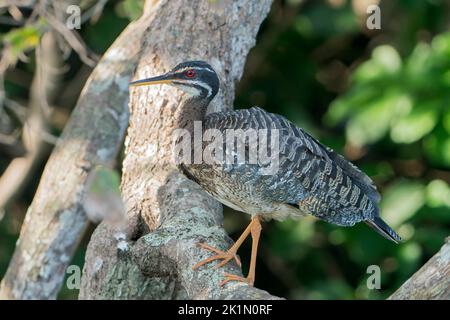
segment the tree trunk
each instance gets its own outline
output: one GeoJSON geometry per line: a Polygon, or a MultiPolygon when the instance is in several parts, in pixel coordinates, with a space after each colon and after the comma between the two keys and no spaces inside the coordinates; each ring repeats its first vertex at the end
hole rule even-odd
{"type": "MultiPolygon", "coordinates": [[[[130,104],[131,116],[126,142],[126,154],[123,164],[122,193],[130,220],[129,241],[125,242],[124,236],[102,223],[93,234],[87,253],[80,294],[81,299],[176,299],[180,298],[197,299],[226,298],[244,299],[275,298],[264,291],[239,283],[230,283],[224,289],[219,286],[224,271],[240,274],[238,267],[231,263],[220,270],[205,266],[193,272],[192,265],[211,254],[197,247],[196,243],[203,240],[216,247],[225,249],[232,244],[222,226],[222,209],[220,204],[210,197],[197,185],[180,174],[171,162],[172,132],[175,128],[174,114],[182,98],[181,92],[171,87],[157,86],[131,90],[130,104]]],[[[221,110],[232,107],[235,87],[242,74],[246,57],[250,48],[254,45],[257,32],[271,5],[271,0],[255,1],[246,0],[232,1],[198,1],[173,0],[148,3],[149,26],[144,38],[145,46],[142,51],[135,78],[139,79],[163,73],[178,63],[187,60],[204,60],[211,63],[221,78],[221,90],[210,109],[221,110]]]]}
{"type": "Polygon", "coordinates": [[[450,300],[450,237],[449,237],[438,253],[433,256],[426,264],[409,279],[392,295],[388,298],[392,300],[450,300]]]}
{"type": "MultiPolygon", "coordinates": [[[[136,79],[159,74],[181,61],[196,59],[208,60],[218,72],[222,81],[220,93],[211,106],[211,110],[221,110],[232,107],[235,85],[241,76],[247,53],[253,45],[260,25],[270,9],[271,1],[229,0],[212,1],[148,0],[143,17],[128,27],[106,53],[90,77],[81,95],[73,114],[47,164],[34,199],[27,213],[12,261],[0,286],[0,299],[55,299],[62,284],[66,268],[88,223],[82,207],[88,173],[98,164],[108,164],[113,161],[121,145],[129,117],[128,104],[128,84],[138,63],[136,79]]],[[[181,100],[181,93],[174,88],[159,86],[132,90],[130,103],[131,115],[126,145],[126,154],[123,164],[122,192],[130,220],[129,228],[125,235],[103,223],[94,232],[87,252],[80,294],[81,299],[214,299],[277,299],[266,292],[240,283],[230,283],[223,288],[219,286],[224,271],[236,274],[241,272],[233,262],[219,270],[206,267],[193,271],[191,266],[211,254],[195,246],[198,241],[206,241],[215,247],[226,249],[232,244],[222,226],[222,209],[220,204],[204,193],[198,185],[187,179],[175,169],[170,160],[175,111],[181,100]]],[[[389,299],[450,299],[450,245],[448,241],[440,251],[393,295],[389,299]]]]}
{"type": "Polygon", "coordinates": [[[103,58],[91,75],[80,97],[76,107],[44,170],[38,189],[24,221],[14,254],[0,287],[0,299],[55,299],[63,282],[66,268],[89,222],[82,208],[82,200],[87,176],[92,167],[100,163],[109,163],[113,161],[122,143],[129,116],[128,109],[128,84],[137,62],[137,55],[140,50],[142,33],[145,29],[145,21],[141,20],[128,27],[105,54],[103,58]]]}

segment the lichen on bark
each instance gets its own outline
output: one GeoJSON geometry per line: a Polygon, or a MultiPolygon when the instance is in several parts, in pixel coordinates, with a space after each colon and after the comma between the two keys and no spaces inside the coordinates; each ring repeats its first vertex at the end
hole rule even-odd
{"type": "MultiPolygon", "coordinates": [[[[131,90],[130,106],[131,116],[126,140],[125,158],[123,163],[122,192],[130,221],[128,251],[126,256],[120,255],[112,242],[109,252],[100,243],[112,241],[114,232],[105,225],[100,226],[92,238],[87,254],[80,298],[161,299],[175,298],[206,299],[240,298],[244,299],[275,298],[266,292],[241,283],[231,283],[223,288],[219,285],[225,271],[241,275],[240,269],[233,262],[220,269],[214,269],[208,266],[195,271],[191,267],[210,253],[198,248],[197,243],[202,240],[224,250],[232,244],[222,225],[222,207],[196,184],[185,177],[172,165],[171,156],[172,140],[171,133],[175,128],[175,113],[183,97],[181,93],[174,89],[160,86],[156,88],[143,88],[131,90]],[[134,290],[122,290],[120,295],[112,291],[111,283],[115,282],[118,275],[114,265],[126,266],[128,278],[126,284],[134,290]],[[93,261],[100,256],[107,262],[101,269],[108,277],[95,277],[93,270],[93,261]],[[143,276],[147,281],[139,296],[132,294],[142,283],[143,276]]],[[[247,0],[210,2],[206,1],[159,1],[146,8],[156,14],[151,16],[135,78],[144,78],[165,72],[176,64],[186,60],[203,60],[211,63],[220,76],[222,85],[219,95],[213,100],[210,110],[221,110],[232,108],[235,86],[242,74],[246,56],[253,45],[260,25],[270,9],[271,1],[267,0],[256,2],[247,0]]]]}

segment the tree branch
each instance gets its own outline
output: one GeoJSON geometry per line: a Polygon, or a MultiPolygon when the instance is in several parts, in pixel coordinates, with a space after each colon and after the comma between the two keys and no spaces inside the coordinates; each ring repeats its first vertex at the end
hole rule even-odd
{"type": "Polygon", "coordinates": [[[128,121],[128,83],[137,61],[137,57],[141,44],[141,37],[147,21],[143,19],[129,25],[106,53],[91,75],[80,97],[72,116],[50,158],[44,170],[37,192],[27,213],[13,257],[0,287],[0,299],[55,299],[62,284],[67,266],[88,223],[81,204],[88,172],[97,164],[111,162],[120,148],[128,121]]]}
{"type": "MultiPolygon", "coordinates": [[[[211,254],[195,246],[200,241],[205,241],[214,246],[225,249],[232,244],[222,225],[222,206],[209,196],[196,184],[181,175],[171,163],[172,133],[175,128],[174,114],[182,98],[179,91],[165,87],[132,90],[130,103],[131,115],[126,143],[126,156],[123,163],[122,192],[131,223],[127,234],[132,240],[126,242],[125,237],[102,223],[93,234],[87,253],[80,294],[80,299],[177,299],[181,298],[198,299],[277,299],[266,292],[240,283],[229,283],[222,289],[219,285],[225,271],[237,274],[241,272],[236,265],[230,263],[222,269],[215,269],[209,266],[193,271],[191,266],[211,254]],[[146,228],[151,231],[143,236],[146,228]]],[[[209,61],[220,75],[222,82],[220,93],[210,110],[222,110],[233,105],[235,85],[241,76],[248,51],[254,45],[257,32],[261,23],[270,9],[271,1],[267,0],[257,2],[248,0],[211,2],[171,0],[159,1],[156,5],[148,1],[146,9],[153,12],[140,61],[136,78],[143,78],[162,73],[181,61],[198,59],[209,61]]]]}
{"type": "Polygon", "coordinates": [[[388,298],[391,300],[450,300],[450,236],[437,254],[436,254],[420,269],[409,279],[393,294],[388,298]]]}
{"type": "Polygon", "coordinates": [[[57,92],[61,91],[62,74],[54,71],[62,67],[64,62],[56,41],[55,35],[51,32],[46,32],[42,37],[39,50],[36,50],[37,71],[33,80],[29,105],[31,111],[26,121],[23,125],[23,138],[27,153],[23,157],[14,158],[0,177],[0,210],[6,206],[25,186],[34,168],[42,163],[50,151],[48,146],[43,139],[43,134],[47,129],[47,124],[42,111],[49,103],[53,103],[57,92]]]}

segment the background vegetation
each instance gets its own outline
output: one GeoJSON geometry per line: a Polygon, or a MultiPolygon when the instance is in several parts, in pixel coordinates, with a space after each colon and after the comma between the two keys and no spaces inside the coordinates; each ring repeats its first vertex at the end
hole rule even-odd
{"type": "MultiPolygon", "coordinates": [[[[363,225],[345,229],[309,218],[300,221],[270,222],[264,226],[257,271],[256,286],[278,295],[295,299],[384,299],[439,250],[450,229],[450,68],[450,2],[442,0],[415,1],[411,0],[381,1],[381,30],[366,29],[367,5],[379,1],[337,0],[319,1],[275,0],[269,17],[261,29],[256,46],[249,56],[244,75],[238,89],[235,106],[245,108],[255,105],[286,116],[359,166],[374,179],[382,195],[382,217],[406,240],[400,246],[390,243],[363,225]],[[366,285],[368,265],[380,265],[382,273],[381,290],[369,290],[366,285]]],[[[30,111],[31,82],[36,72],[34,50],[47,23],[44,18],[32,24],[14,23],[14,14],[2,7],[0,23],[2,47],[0,89],[0,172],[4,171],[14,158],[26,155],[27,149],[22,142],[22,125],[30,111]]],[[[85,12],[95,6],[99,7],[82,26],[79,32],[93,56],[102,54],[130,21],[139,17],[143,3],[138,0],[81,2],[85,12]]],[[[0,215],[0,279],[5,272],[13,251],[26,210],[31,201],[52,143],[46,143],[43,159],[30,171],[24,187],[9,201],[0,215]]],[[[54,111],[47,116],[49,142],[61,132],[90,69],[75,52],[69,50],[62,73],[65,94],[60,94],[51,107],[54,111]]],[[[246,215],[226,209],[225,216],[226,227],[232,237],[237,237],[246,223],[246,215]]],[[[82,266],[86,247],[92,227],[76,254],[73,263],[82,266]]],[[[60,296],[63,300],[77,298],[77,291],[64,288],[60,296]]],[[[250,247],[248,242],[241,251],[241,259],[248,262],[250,247]]],[[[21,9],[21,14],[27,17],[33,13],[31,9],[21,9]]]]}

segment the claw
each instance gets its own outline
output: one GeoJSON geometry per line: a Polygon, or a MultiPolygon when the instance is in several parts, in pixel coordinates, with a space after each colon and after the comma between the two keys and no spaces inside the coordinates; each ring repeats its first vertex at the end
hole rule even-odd
{"type": "Polygon", "coordinates": [[[226,251],[223,251],[203,243],[196,244],[201,248],[214,252],[214,255],[197,263],[197,264],[191,268],[194,270],[203,265],[216,260],[223,260],[214,267],[216,269],[222,267],[227,264],[230,260],[234,259],[239,267],[241,267],[241,262],[236,253],[239,248],[247,237],[251,234],[252,240],[252,251],[248,276],[245,278],[227,273],[225,273],[225,279],[219,284],[223,286],[230,281],[237,281],[244,282],[253,287],[255,276],[256,258],[259,239],[261,230],[260,217],[258,216],[254,216],[250,223],[232,247],[226,251]]]}
{"type": "Polygon", "coordinates": [[[241,267],[241,262],[239,258],[234,250],[223,251],[204,243],[198,243],[197,245],[202,248],[213,252],[217,254],[212,256],[199,262],[191,268],[194,270],[198,268],[203,265],[216,260],[224,260],[214,267],[216,269],[222,267],[227,264],[230,260],[234,259],[238,266],[241,267]]]}
{"type": "Polygon", "coordinates": [[[231,281],[235,281],[247,283],[249,286],[253,286],[254,282],[254,278],[250,277],[244,278],[246,277],[243,277],[228,273],[225,272],[224,274],[225,278],[220,284],[221,288],[222,287],[226,284],[231,281]]]}

